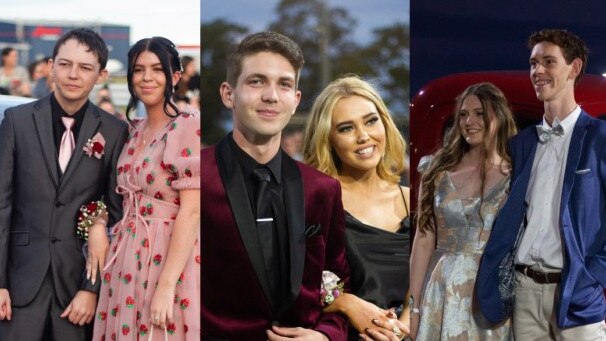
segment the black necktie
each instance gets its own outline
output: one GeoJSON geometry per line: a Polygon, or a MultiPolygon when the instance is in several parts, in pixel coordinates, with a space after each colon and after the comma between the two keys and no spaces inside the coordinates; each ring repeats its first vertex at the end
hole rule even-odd
{"type": "Polygon", "coordinates": [[[274,260],[274,216],[272,208],[272,198],[270,190],[271,175],[270,170],[266,167],[260,167],[253,170],[253,178],[256,184],[256,193],[255,197],[256,201],[256,221],[257,231],[261,245],[262,251],[271,289],[275,295],[277,287],[277,275],[274,260]]]}
{"type": "Polygon", "coordinates": [[[253,178],[256,184],[256,193],[255,198],[256,218],[257,226],[260,223],[273,222],[273,215],[271,207],[271,196],[269,188],[271,177],[269,169],[265,167],[261,167],[253,170],[253,178]]]}

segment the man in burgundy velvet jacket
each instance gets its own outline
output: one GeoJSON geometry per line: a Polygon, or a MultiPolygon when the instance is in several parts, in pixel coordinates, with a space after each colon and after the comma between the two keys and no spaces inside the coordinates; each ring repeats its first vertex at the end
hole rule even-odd
{"type": "Polygon", "coordinates": [[[321,313],[320,289],[323,269],[331,271],[348,283],[349,271],[345,256],[343,212],[340,187],[337,181],[288,157],[280,148],[281,133],[300,101],[301,92],[297,90],[297,81],[304,61],[300,48],[288,37],[272,32],[249,35],[233,50],[228,61],[227,80],[221,86],[220,92],[224,104],[233,111],[233,131],[216,146],[202,150],[202,335],[204,340],[280,340],[287,338],[314,340],[346,340],[347,320],[342,315],[321,313]]]}

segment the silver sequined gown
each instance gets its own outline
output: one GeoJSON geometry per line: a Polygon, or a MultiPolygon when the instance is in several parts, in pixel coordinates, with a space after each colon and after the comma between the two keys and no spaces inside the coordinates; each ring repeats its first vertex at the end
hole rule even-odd
{"type": "Polygon", "coordinates": [[[434,203],[437,227],[437,248],[433,254],[428,267],[421,303],[421,314],[417,341],[458,340],[512,340],[511,323],[507,321],[497,326],[488,326],[482,318],[478,308],[474,307],[473,290],[481,256],[490,234],[495,217],[507,197],[508,177],[501,180],[486,192],[482,206],[479,198],[460,198],[447,172],[443,172],[436,187],[434,203]]]}

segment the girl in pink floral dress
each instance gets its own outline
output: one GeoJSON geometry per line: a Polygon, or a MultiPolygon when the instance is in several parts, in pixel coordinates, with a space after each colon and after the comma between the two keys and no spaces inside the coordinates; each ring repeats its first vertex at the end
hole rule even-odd
{"type": "Polygon", "coordinates": [[[128,82],[131,99],[126,113],[140,100],[145,106],[148,117],[134,126],[118,162],[118,192],[123,195],[124,219],[112,228],[112,238],[105,268],[101,275],[102,282],[95,320],[93,340],[200,340],[200,255],[198,243],[200,232],[199,210],[200,166],[200,120],[197,114],[180,112],[171,100],[174,87],[180,76],[180,61],[173,44],[165,38],[154,37],[138,41],[129,52],[128,82]]]}

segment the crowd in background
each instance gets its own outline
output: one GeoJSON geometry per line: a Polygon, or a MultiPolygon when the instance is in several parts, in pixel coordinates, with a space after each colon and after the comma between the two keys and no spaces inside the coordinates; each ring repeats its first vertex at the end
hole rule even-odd
{"type": "MultiPolygon", "coordinates": [[[[4,47],[0,53],[0,95],[8,95],[37,98],[42,98],[54,91],[54,85],[50,75],[51,64],[49,62],[51,57],[43,57],[32,62],[26,67],[19,63],[19,52],[14,47],[4,47]]],[[[193,56],[182,56],[181,61],[183,69],[181,78],[175,89],[174,99],[180,109],[185,110],[190,109],[199,111],[200,105],[199,93],[200,77],[193,56]]],[[[126,115],[113,99],[108,82],[102,85],[97,91],[94,98],[94,103],[106,111],[126,121],[126,115]]]]}

